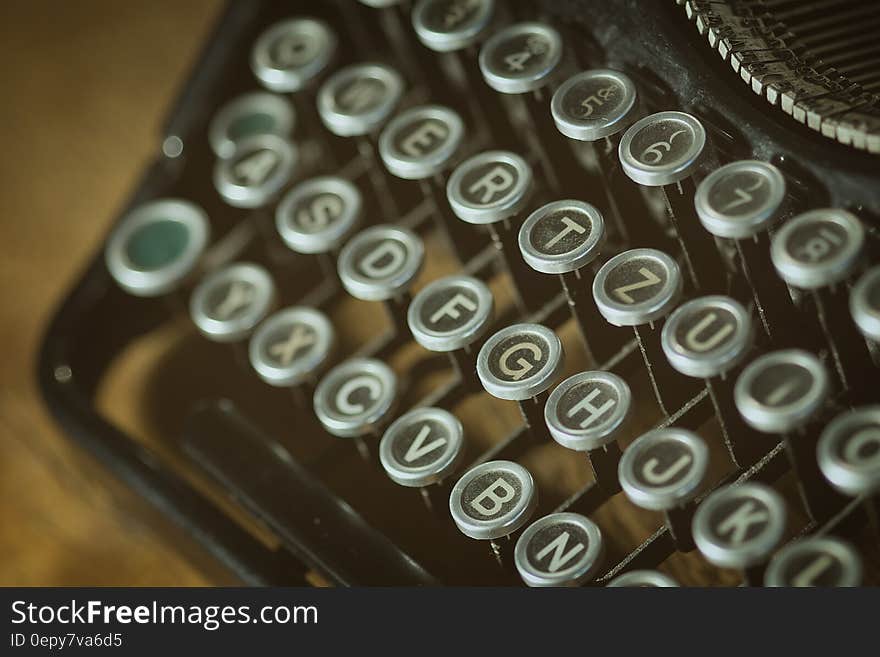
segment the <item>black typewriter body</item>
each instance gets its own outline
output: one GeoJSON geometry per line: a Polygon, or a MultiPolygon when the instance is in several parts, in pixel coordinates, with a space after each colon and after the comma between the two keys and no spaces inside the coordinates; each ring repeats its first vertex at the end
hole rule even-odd
{"type": "MultiPolygon", "coordinates": [[[[580,0],[496,3],[491,21],[477,41],[450,51],[434,51],[419,40],[411,21],[419,2],[378,8],[342,2],[230,2],[162,129],[159,151],[119,218],[156,199],[183,199],[203,210],[210,227],[209,244],[194,273],[161,294],[141,297],[121,289],[100,252],[62,303],[45,336],[38,373],[43,395],[66,432],[171,520],[190,531],[208,552],[244,582],[257,584],[410,585],[521,585],[526,578],[516,567],[517,542],[542,516],[567,510],[593,520],[603,534],[601,553],[578,583],[607,584],[625,573],[658,570],[685,585],[762,583],[768,563],[784,546],[816,536],[834,536],[855,547],[866,584],[878,583],[877,491],[848,495],[826,482],[814,456],[824,431],[840,414],[880,405],[880,358],[849,314],[850,289],[880,260],[880,166],[876,114],[880,101],[878,50],[853,36],[873,69],[842,59],[835,76],[785,58],[786,39],[808,39],[766,18],[773,12],[813,35],[836,14],[872,26],[878,15],[871,2],[653,2],[580,0]],[[745,159],[769,163],[785,176],[785,208],[773,231],[812,209],[833,208],[858,219],[864,232],[858,258],[827,286],[790,284],[766,267],[772,237],[725,238],[705,231],[693,207],[701,183],[722,166],[745,159]],[[318,370],[294,384],[269,385],[248,362],[248,334],[222,341],[206,338],[189,319],[189,305],[200,280],[236,262],[255,262],[274,280],[274,311],[293,306],[317,308],[331,320],[336,348],[318,370]],[[380,300],[353,299],[334,265],[346,251],[294,252],[275,230],[279,201],[299,183],[333,175],[352,183],[363,196],[359,224],[346,238],[379,224],[402,226],[424,246],[424,263],[407,284],[380,300]],[[295,120],[287,140],[297,145],[297,160],[287,181],[264,200],[244,208],[219,194],[214,176],[221,159],[211,141],[211,121],[230,101],[253,92],[275,93],[292,107],[295,120]],[[747,348],[723,373],[683,374],[661,361],[660,333],[675,308],[706,295],[724,295],[746,308],[752,326],[747,348]],[[687,537],[702,504],[721,488],[757,481],[781,495],[787,509],[780,535],[759,559],[710,558],[687,537]],[[734,384],[760,357],[791,348],[813,354],[826,371],[827,387],[813,412],[794,427],[758,430],[739,417],[734,384]],[[617,479],[620,454],[647,431],[672,427],[694,432],[707,444],[707,470],[686,501],[666,508],[635,503],[617,479]],[[612,443],[572,449],[549,437],[542,415],[556,384],[580,372],[602,370],[623,378],[631,392],[631,409],[612,443]],[[401,486],[380,463],[380,439],[393,421],[423,405],[454,413],[465,428],[462,451],[439,482],[401,486]],[[668,253],[682,277],[667,312],[598,327],[592,286],[607,262],[643,246],[668,253]],[[575,271],[543,273],[529,267],[515,249],[520,227],[537,209],[568,198],[598,207],[607,233],[597,256],[575,271]],[[488,285],[494,296],[494,312],[466,349],[427,349],[407,331],[407,309],[430,282],[462,272],[488,285]],[[706,153],[677,181],[640,186],[622,171],[616,148],[630,126],[661,111],[686,112],[705,129],[706,153]],[[444,193],[456,167],[482,153],[501,150],[521,156],[535,174],[527,197],[497,223],[455,225],[444,193]],[[391,174],[378,152],[382,129],[400,113],[429,103],[451,108],[463,119],[465,137],[448,167],[420,181],[391,174]],[[624,72],[638,90],[638,100],[621,131],[589,140],[568,139],[556,129],[550,107],[552,93],[581,70],[624,72]],[[340,437],[313,412],[315,390],[330,370],[358,355],[389,364],[396,378],[395,402],[366,430],[340,437]],[[450,516],[449,501],[457,482],[476,464],[502,460],[525,465],[536,490],[507,533],[462,530],[450,516]],[[335,48],[327,67],[296,92],[266,90],[252,68],[253,45],[274,23],[300,17],[319,20],[335,33],[335,48]],[[333,135],[316,109],[321,87],[337,72],[365,61],[392,67],[403,81],[402,94],[385,121],[360,136],[333,135]],[[561,37],[562,55],[545,88],[504,94],[480,77],[479,51],[495,33],[524,22],[552,26],[561,37]],[[560,338],[564,355],[549,384],[532,393],[508,392],[519,373],[492,392],[474,371],[482,347],[507,326],[538,323],[560,338]],[[161,334],[164,347],[149,351],[138,408],[146,419],[143,436],[122,428],[98,399],[115,366],[161,334]],[[743,62],[769,67],[788,61],[801,82],[754,73],[748,83],[729,61],[743,52],[743,62]],[[770,87],[794,94],[794,109],[767,102],[770,87]],[[809,107],[799,122],[800,88],[805,99],[842,103],[834,109],[809,107]],[[792,307],[773,325],[780,289],[792,307]],[[755,307],[763,297],[768,325],[755,307]]],[[[634,148],[662,157],[673,149],[669,131],[634,148]]],[[[505,500],[508,482],[475,501],[505,500]]],[[[461,185],[479,189],[480,169],[461,185]]],[[[461,2],[464,14],[482,3],[461,2]]]]}

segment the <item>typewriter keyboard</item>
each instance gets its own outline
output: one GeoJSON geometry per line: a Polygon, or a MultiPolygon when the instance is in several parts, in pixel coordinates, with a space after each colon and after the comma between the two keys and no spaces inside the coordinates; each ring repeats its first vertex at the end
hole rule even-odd
{"type": "MultiPolygon", "coordinates": [[[[135,344],[164,335],[172,346],[150,362],[146,414],[157,439],[149,452],[194,488],[273,560],[282,581],[340,584],[526,585],[530,586],[853,585],[878,583],[880,446],[880,224],[870,204],[839,197],[804,173],[800,161],[742,141],[695,97],[673,93],[676,79],[656,79],[647,63],[623,61],[577,25],[539,4],[464,0],[374,1],[259,5],[214,69],[212,102],[190,102],[190,129],[164,135],[160,188],[136,198],[108,238],[102,260],[120,300],[119,327],[139,312],[159,317],[135,344]]],[[[698,49],[709,47],[672,0],[663,10],[698,49]]],[[[877,156],[854,151],[865,163],[879,186],[877,156]]],[[[232,550],[218,537],[206,537],[219,557],[232,550]]]]}

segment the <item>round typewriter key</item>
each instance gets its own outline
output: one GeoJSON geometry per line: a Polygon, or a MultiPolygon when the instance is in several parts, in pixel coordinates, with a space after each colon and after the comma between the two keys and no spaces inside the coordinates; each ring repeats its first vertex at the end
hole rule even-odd
{"type": "Polygon", "coordinates": [[[373,63],[350,65],[332,75],[322,86],[318,94],[317,102],[321,118],[327,128],[336,135],[346,137],[367,135],[378,129],[390,116],[403,94],[404,82],[399,73],[385,65],[373,63]]]}
{"type": "Polygon", "coordinates": [[[609,587],[679,587],[678,583],[669,576],[654,570],[634,570],[619,576],[610,581],[607,585],[609,587]]]}
{"type": "Polygon", "coordinates": [[[512,217],[524,208],[533,186],[532,169],[520,155],[504,151],[490,151],[478,154],[462,162],[453,172],[447,184],[447,198],[454,212],[461,220],[474,224],[492,224],[512,217]]]}
{"type": "Polygon", "coordinates": [[[479,387],[475,374],[475,356],[471,347],[484,333],[494,315],[494,299],[488,287],[481,280],[467,276],[449,276],[432,282],[417,293],[407,311],[408,326],[416,342],[431,351],[448,353],[461,383],[470,391],[479,387]]]}
{"type": "Polygon", "coordinates": [[[740,303],[727,296],[708,296],[691,300],[675,310],[665,322],[661,335],[661,344],[667,359],[674,369],[685,375],[704,379],[728,450],[735,463],[742,465],[752,462],[765,451],[760,446],[764,441],[754,439],[751,428],[746,425],[732,402],[733,381],[725,375],[741,362],[753,345],[753,327],[750,315],[740,303]]]}
{"type": "Polygon", "coordinates": [[[538,272],[559,275],[571,309],[580,329],[591,361],[597,363],[604,362],[618,353],[623,345],[620,338],[620,332],[612,329],[596,310],[592,300],[588,298],[589,290],[579,271],[596,259],[605,241],[605,228],[603,216],[594,206],[577,200],[564,200],[549,203],[534,211],[525,221],[520,228],[518,239],[519,247],[525,262],[538,272]]]}
{"type": "Polygon", "coordinates": [[[284,138],[289,138],[293,131],[295,120],[294,110],[287,100],[278,95],[262,92],[254,92],[237,97],[228,102],[215,114],[209,126],[209,140],[216,155],[222,158],[229,157],[234,153],[236,143],[243,138],[261,134],[274,134],[284,138]]]}
{"type": "Polygon", "coordinates": [[[636,183],[652,187],[661,187],[666,201],[668,215],[674,227],[685,257],[688,272],[696,288],[724,289],[725,273],[713,238],[699,226],[694,203],[696,188],[693,176],[701,163],[706,150],[706,132],[700,121],[693,116],[682,112],[668,111],[648,116],[633,124],[622,137],[618,148],[620,162],[624,172],[636,183]]]}
{"type": "Polygon", "coordinates": [[[678,265],[668,254],[652,249],[643,248],[630,250],[619,254],[605,263],[594,278],[593,295],[597,306],[607,321],[617,326],[637,326],[655,321],[668,314],[681,295],[682,279],[678,265]]]}
{"type": "Polygon", "coordinates": [[[599,527],[586,517],[575,513],[556,513],[543,517],[533,523],[522,533],[517,541],[514,553],[515,565],[523,581],[530,587],[574,587],[591,580],[600,566],[604,551],[603,539],[599,527]]]}
{"type": "Polygon", "coordinates": [[[380,428],[387,421],[396,402],[398,385],[396,375],[386,364],[378,360],[365,358],[352,358],[331,369],[319,382],[315,392],[313,402],[315,414],[326,431],[338,437],[353,438],[363,458],[368,461],[370,457],[368,449],[362,438],[369,435],[377,436],[380,428]]]}
{"type": "Polygon", "coordinates": [[[798,479],[798,488],[804,504],[811,517],[818,520],[830,513],[838,500],[821,476],[815,457],[816,439],[814,433],[805,431],[808,424],[826,403],[830,393],[828,374],[822,362],[813,354],[798,350],[783,350],[766,354],[748,365],[739,376],[734,387],[734,402],[741,415],[751,427],[765,433],[781,434],[789,461],[798,479]]]}
{"type": "Polygon", "coordinates": [[[667,415],[692,397],[693,386],[688,384],[671,368],[663,355],[660,339],[660,329],[653,324],[667,315],[678,301],[682,290],[682,277],[677,263],[666,253],[654,249],[640,248],[620,253],[604,264],[594,278],[592,288],[593,296],[599,312],[610,323],[616,326],[632,326],[646,365],[659,406],[667,415]]]}
{"type": "Polygon", "coordinates": [[[786,194],[786,184],[782,173],[772,164],[754,160],[743,160],[730,163],[714,171],[699,184],[694,201],[698,216],[704,228],[717,237],[737,239],[749,238],[771,226],[781,215],[781,211],[786,194]]]}
{"type": "Polygon", "coordinates": [[[518,401],[529,434],[533,441],[542,442],[550,437],[543,417],[544,411],[545,394],[558,378],[564,363],[564,354],[561,340],[553,331],[539,324],[514,324],[498,331],[483,344],[477,356],[477,374],[485,390],[496,398],[518,401]]]}
{"type": "Polygon", "coordinates": [[[664,324],[661,340],[666,357],[675,369],[688,376],[706,378],[714,377],[722,374],[740,362],[752,345],[753,333],[750,315],[740,303],[730,297],[720,296],[708,296],[691,300],[674,311],[664,324]]]}
{"type": "Polygon", "coordinates": [[[858,554],[850,544],[833,537],[812,537],[793,542],[781,549],[772,559],[765,573],[764,585],[772,587],[856,587],[862,584],[862,563],[858,554]]]}
{"type": "Polygon", "coordinates": [[[388,476],[399,485],[410,487],[421,487],[440,482],[453,472],[463,454],[463,429],[461,423],[453,414],[439,408],[421,407],[408,412],[396,420],[385,432],[380,445],[380,460],[388,476]]]}
{"type": "Polygon", "coordinates": [[[880,491],[880,406],[875,405],[856,408],[839,415],[829,423],[822,433],[817,446],[817,455],[819,466],[826,479],[838,490],[846,495],[854,497],[873,495],[880,491]]]}
{"type": "Polygon", "coordinates": [[[709,562],[719,567],[743,569],[746,584],[752,586],[761,585],[763,578],[763,565],[782,539],[785,531],[787,514],[783,499],[777,492],[765,485],[751,482],[719,488],[699,505],[694,516],[692,529],[695,542],[700,551],[709,562]]]}
{"type": "Polygon", "coordinates": [[[511,461],[498,460],[483,463],[467,471],[454,485],[449,498],[449,508],[455,524],[462,533],[471,538],[491,541],[492,551],[499,563],[503,565],[502,546],[495,540],[511,535],[527,523],[537,506],[537,490],[531,474],[523,466],[511,461]]]}
{"type": "Polygon", "coordinates": [[[533,176],[531,168],[521,156],[505,151],[491,151],[478,154],[464,161],[454,169],[447,183],[446,193],[448,202],[454,214],[463,221],[472,224],[487,225],[494,244],[501,256],[510,274],[522,306],[531,310],[541,309],[552,296],[552,281],[536,277],[533,272],[522,260],[518,244],[518,228],[514,219],[525,207],[533,187],[533,176]]]}
{"type": "Polygon", "coordinates": [[[208,243],[210,230],[207,216],[200,208],[186,201],[175,199],[159,199],[142,204],[129,211],[112,232],[105,249],[105,263],[111,275],[120,287],[132,295],[143,297],[158,296],[172,291],[193,272],[208,243]]]}
{"type": "Polygon", "coordinates": [[[479,0],[463,2],[462,0],[420,0],[414,7],[412,13],[413,26],[418,37],[425,46],[437,52],[450,52],[464,48],[472,44],[479,38],[489,25],[493,16],[495,4],[494,0],[479,0]]]}
{"type": "Polygon", "coordinates": [[[807,289],[829,286],[848,276],[860,257],[864,244],[864,229],[858,219],[849,212],[836,209],[818,209],[801,214],[789,221],[773,236],[771,256],[780,276],[792,286],[807,289]]]}
{"type": "Polygon", "coordinates": [[[334,176],[326,176],[310,179],[298,184],[285,194],[278,205],[275,216],[277,230],[288,247],[297,252],[307,254],[334,253],[361,219],[363,202],[359,191],[350,181],[334,176]]]}
{"type": "Polygon", "coordinates": [[[444,170],[458,150],[464,138],[464,124],[460,116],[451,109],[435,105],[416,107],[405,111],[394,118],[383,130],[379,139],[379,153],[387,169],[393,174],[401,178],[415,180],[431,177],[444,170]]]}
{"type": "Polygon", "coordinates": [[[683,112],[665,111],[648,116],[638,121],[627,130],[620,143],[619,150],[620,161],[626,174],[637,183],[648,186],[662,186],[676,183],[692,175],[700,162],[706,142],[705,129],[696,118],[683,112]]]}
{"type": "Polygon", "coordinates": [[[533,91],[544,85],[560,63],[562,56],[562,38],[556,30],[540,23],[521,23],[505,28],[491,37],[482,47],[479,57],[479,66],[488,85],[497,91],[508,94],[519,94],[533,91]]]}
{"type": "Polygon", "coordinates": [[[880,343],[880,265],[873,267],[860,278],[854,286],[851,292],[849,301],[851,315],[861,333],[868,339],[876,343],[880,343]]]}
{"type": "Polygon", "coordinates": [[[403,486],[418,488],[428,509],[441,511],[446,501],[447,488],[439,486],[458,466],[464,453],[463,446],[463,429],[459,420],[452,414],[440,408],[420,407],[406,413],[391,424],[385,432],[379,447],[380,462],[390,479],[403,486]]]}
{"type": "Polygon", "coordinates": [[[394,6],[400,4],[402,0],[358,0],[363,4],[370,7],[375,8],[386,8],[394,6]]]}
{"type": "Polygon", "coordinates": [[[819,209],[800,214],[788,222],[773,236],[771,248],[772,261],[778,273],[790,286],[812,291],[811,295],[823,334],[831,350],[837,375],[844,389],[850,389],[850,380],[860,380],[873,375],[867,347],[849,318],[847,295],[839,293],[835,285],[850,276],[863,254],[865,238],[864,229],[858,218],[848,212],[837,209],[819,209]]]}
{"type": "Polygon", "coordinates": [[[757,430],[767,433],[786,433],[802,427],[825,403],[829,393],[828,376],[825,368],[817,357],[810,353],[798,350],[784,350],[769,353],[750,363],[738,378],[735,386],[734,397],[737,408],[747,422],[757,430]]]}
{"type": "Polygon", "coordinates": [[[319,311],[309,307],[295,306],[276,312],[258,326],[249,343],[249,353],[251,364],[262,380],[273,386],[290,387],[314,380],[329,358],[335,344],[335,332],[328,318],[319,311]]]}
{"type": "Polygon", "coordinates": [[[544,407],[544,420],[553,439],[564,447],[578,451],[585,451],[596,482],[599,486],[612,492],[619,490],[617,470],[621,452],[615,440],[630,414],[632,399],[630,388],[624,380],[612,372],[588,371],[571,376],[559,384],[551,393],[544,407]]]}
{"type": "Polygon", "coordinates": [[[562,274],[574,272],[590,263],[598,256],[605,239],[604,221],[602,216],[594,206],[578,200],[563,200],[548,203],[532,213],[521,226],[519,233],[519,247],[526,262],[537,271],[549,274],[562,274]]]}
{"type": "Polygon", "coordinates": [[[607,69],[599,69],[581,72],[567,79],[554,93],[551,103],[551,114],[558,130],[565,136],[578,141],[597,141],[619,133],[630,124],[637,109],[637,90],[631,79],[621,72],[607,69]]]}
{"type": "Polygon", "coordinates": [[[783,327],[793,322],[791,297],[785,286],[775,274],[770,258],[766,230],[783,217],[787,190],[784,176],[774,165],[754,160],[743,160],[730,163],[715,170],[698,185],[694,201],[697,214],[704,228],[716,237],[733,240],[739,260],[739,267],[751,287],[758,311],[766,332],[772,337],[772,327],[783,327]]]}
{"type": "Polygon", "coordinates": [[[445,236],[449,246],[462,263],[466,262],[484,245],[470,228],[457,219],[451,211],[445,197],[445,181],[441,173],[447,169],[458,152],[465,135],[464,123],[459,115],[451,109],[437,105],[418,106],[405,111],[389,122],[380,135],[378,145],[380,156],[389,172],[398,177],[409,180],[418,180],[423,194],[433,201],[435,208],[434,217],[439,231],[445,236]]]}
{"type": "Polygon", "coordinates": [[[197,285],[190,299],[190,314],[198,329],[209,339],[219,342],[236,342],[245,339],[268,314],[275,299],[275,285],[269,273],[261,266],[249,263],[235,263],[210,274],[197,285]]]}
{"type": "Polygon", "coordinates": [[[277,23],[268,28],[256,41],[251,53],[251,66],[254,73],[264,86],[273,91],[285,93],[298,91],[307,85],[327,68],[332,59],[336,49],[337,39],[333,31],[323,22],[310,18],[294,18],[277,23]]]}
{"type": "Polygon", "coordinates": [[[700,486],[704,481],[709,461],[708,449],[704,441],[692,431],[672,427],[653,431],[641,436],[625,450],[620,461],[618,473],[621,485],[628,498],[639,507],[664,512],[667,526],[681,551],[691,551],[694,546],[690,527],[695,507],[694,500],[700,486]]]}
{"type": "Polygon", "coordinates": [[[216,189],[228,204],[240,208],[255,208],[269,203],[284,187],[291,179],[298,160],[298,153],[295,147],[289,142],[276,135],[263,134],[249,137],[238,141],[232,154],[227,159],[219,159],[215,166],[213,176],[216,189]]]}
{"type": "Polygon", "coordinates": [[[408,289],[422,268],[424,261],[424,246],[420,238],[410,230],[393,225],[379,225],[364,230],[356,235],[343,247],[338,260],[338,273],[343,286],[355,298],[370,301],[383,301],[397,331],[407,333],[406,311],[410,300],[408,289]]]}

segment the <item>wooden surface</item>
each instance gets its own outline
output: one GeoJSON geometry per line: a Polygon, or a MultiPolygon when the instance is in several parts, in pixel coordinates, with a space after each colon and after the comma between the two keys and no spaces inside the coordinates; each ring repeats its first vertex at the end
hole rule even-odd
{"type": "Polygon", "coordinates": [[[0,345],[0,585],[196,585],[206,581],[151,524],[141,502],[64,439],[44,409],[34,381],[34,363],[41,334],[51,312],[100,243],[113,216],[157,147],[159,122],[202,42],[220,3],[214,0],[131,2],[96,1],[58,2],[21,0],[0,5],[0,69],[3,88],[0,106],[0,133],[4,152],[0,160],[0,345]]]}

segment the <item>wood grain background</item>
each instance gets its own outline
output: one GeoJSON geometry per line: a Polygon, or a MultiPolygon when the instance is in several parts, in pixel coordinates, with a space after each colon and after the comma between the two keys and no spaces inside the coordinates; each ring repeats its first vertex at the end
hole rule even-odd
{"type": "Polygon", "coordinates": [[[116,2],[109,0],[63,2],[23,0],[0,3],[0,132],[3,154],[0,158],[0,429],[0,585],[193,585],[205,583],[207,578],[182,559],[176,547],[155,531],[156,523],[141,502],[64,439],[43,408],[34,379],[34,364],[41,334],[51,312],[103,238],[114,215],[157,147],[159,123],[200,46],[221,3],[215,0],[116,2]]]}

